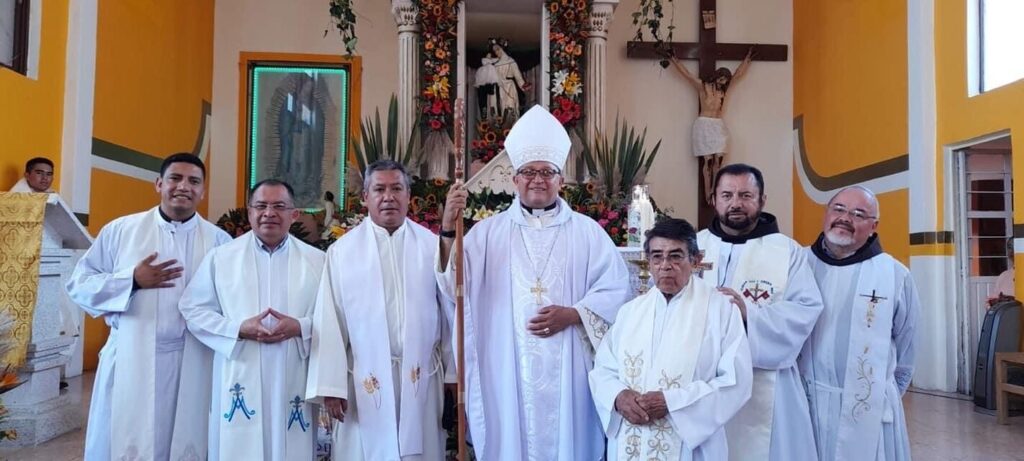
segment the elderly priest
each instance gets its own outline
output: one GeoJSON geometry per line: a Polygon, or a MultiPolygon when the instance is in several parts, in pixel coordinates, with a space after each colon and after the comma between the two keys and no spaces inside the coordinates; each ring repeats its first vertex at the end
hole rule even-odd
{"type": "Polygon", "coordinates": [[[687,221],[669,218],[656,224],[647,234],[645,250],[657,288],[625,304],[598,350],[594,368],[590,374],[590,384],[608,441],[608,460],[647,459],[670,460],[725,460],[729,455],[724,426],[750,397],[752,377],[751,357],[740,313],[714,286],[692,274],[698,252],[695,231],[687,221]]]}

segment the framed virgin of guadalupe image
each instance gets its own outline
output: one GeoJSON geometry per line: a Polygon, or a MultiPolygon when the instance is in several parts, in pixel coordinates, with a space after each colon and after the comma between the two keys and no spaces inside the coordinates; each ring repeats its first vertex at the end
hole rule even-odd
{"type": "Polygon", "coordinates": [[[249,61],[247,67],[248,94],[247,103],[247,190],[263,179],[275,179],[287,182],[294,188],[296,208],[311,210],[322,209],[325,192],[330,192],[336,197],[344,197],[346,167],[351,119],[352,69],[350,63],[290,63],[249,61]]]}

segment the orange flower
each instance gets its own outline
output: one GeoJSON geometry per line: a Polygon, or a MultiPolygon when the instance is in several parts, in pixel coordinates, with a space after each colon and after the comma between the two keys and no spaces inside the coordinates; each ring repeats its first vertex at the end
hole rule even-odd
{"type": "Polygon", "coordinates": [[[551,14],[557,14],[559,6],[557,2],[551,2],[549,5],[549,10],[551,14]]]}
{"type": "Polygon", "coordinates": [[[428,40],[428,41],[425,42],[424,45],[425,50],[432,50],[434,47],[435,46],[433,41],[428,40]]]}
{"type": "Polygon", "coordinates": [[[445,181],[442,179],[434,179],[434,186],[439,187],[441,187],[445,185],[445,181]]]}
{"type": "Polygon", "coordinates": [[[445,59],[446,55],[445,51],[443,49],[439,48],[435,51],[435,57],[438,59],[445,59]]]}

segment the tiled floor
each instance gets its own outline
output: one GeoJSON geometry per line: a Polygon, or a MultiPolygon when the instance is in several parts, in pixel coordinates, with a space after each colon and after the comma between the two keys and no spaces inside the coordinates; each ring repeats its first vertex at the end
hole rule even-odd
{"type": "MultiPolygon", "coordinates": [[[[1002,426],[995,424],[995,417],[974,412],[971,401],[914,392],[909,392],[904,399],[912,445],[912,452],[915,460],[940,461],[982,460],[986,461],[1005,460],[1015,460],[1024,461],[1024,416],[1010,419],[1011,424],[1002,426]]],[[[81,461],[85,430],[78,430],[64,435],[37,447],[14,450],[0,448],[0,460],[35,461],[81,461]]],[[[93,377],[91,373],[80,378],[84,395],[88,396],[92,386],[93,377]]],[[[82,398],[83,414],[88,414],[88,399],[82,398]]]]}

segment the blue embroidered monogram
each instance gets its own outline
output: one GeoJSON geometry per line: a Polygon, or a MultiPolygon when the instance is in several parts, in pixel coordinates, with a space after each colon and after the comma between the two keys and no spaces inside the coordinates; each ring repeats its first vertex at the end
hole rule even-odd
{"type": "Polygon", "coordinates": [[[249,410],[246,406],[243,394],[245,388],[239,385],[241,383],[235,383],[229,390],[233,396],[231,409],[226,413],[224,415],[228,422],[232,421],[235,414],[236,410],[241,410],[242,414],[248,419],[251,420],[251,416],[255,415],[255,410],[249,410]]]}
{"type": "Polygon", "coordinates": [[[294,422],[298,422],[302,431],[305,432],[310,425],[304,421],[304,416],[302,406],[304,402],[299,396],[295,396],[291,401],[292,410],[289,419],[287,429],[290,430],[294,422]]]}

